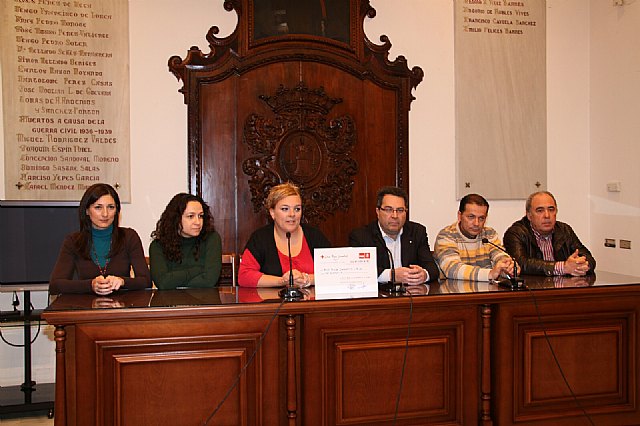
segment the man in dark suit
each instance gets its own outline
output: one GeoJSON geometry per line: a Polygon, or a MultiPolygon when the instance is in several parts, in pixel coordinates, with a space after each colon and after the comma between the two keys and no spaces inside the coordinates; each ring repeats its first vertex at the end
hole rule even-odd
{"type": "Polygon", "coordinates": [[[383,283],[390,281],[391,276],[389,255],[385,246],[391,251],[394,261],[396,282],[401,282],[411,285],[415,285],[438,279],[439,271],[430,251],[426,229],[423,225],[406,220],[408,211],[408,195],[402,188],[386,186],[378,189],[376,210],[377,220],[363,227],[353,230],[349,236],[349,244],[354,247],[376,247],[377,256],[378,282],[383,283]]]}

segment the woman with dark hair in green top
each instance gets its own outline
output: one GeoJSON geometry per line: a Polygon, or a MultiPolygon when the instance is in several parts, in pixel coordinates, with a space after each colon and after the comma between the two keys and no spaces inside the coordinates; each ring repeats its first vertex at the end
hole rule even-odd
{"type": "Polygon", "coordinates": [[[180,287],[215,287],[218,281],[221,269],[221,239],[219,235],[213,228],[213,220],[209,207],[200,196],[184,193],[179,193],[173,197],[162,214],[151,236],[153,240],[149,249],[151,277],[158,289],[174,289],[180,287]]]}

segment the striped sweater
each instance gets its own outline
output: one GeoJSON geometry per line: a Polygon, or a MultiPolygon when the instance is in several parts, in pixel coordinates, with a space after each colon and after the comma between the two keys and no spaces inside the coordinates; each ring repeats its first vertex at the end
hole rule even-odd
{"type": "Polygon", "coordinates": [[[435,243],[434,255],[440,267],[447,278],[476,281],[489,281],[489,272],[497,260],[507,255],[491,245],[482,243],[482,239],[486,238],[491,242],[497,245],[502,246],[499,238],[495,230],[487,227],[474,239],[470,239],[464,236],[459,229],[457,222],[440,230],[435,243]]]}

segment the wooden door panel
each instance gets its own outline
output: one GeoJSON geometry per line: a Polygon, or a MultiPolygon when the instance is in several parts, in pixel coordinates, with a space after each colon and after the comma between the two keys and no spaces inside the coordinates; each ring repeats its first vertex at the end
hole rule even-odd
{"type": "MultiPolygon", "coordinates": [[[[239,317],[234,320],[229,317],[141,322],[134,326],[124,323],[114,323],[110,325],[78,325],[72,345],[86,355],[81,359],[76,359],[71,370],[77,374],[74,406],[79,424],[130,425],[184,424],[187,419],[199,418],[203,423],[221,401],[258,345],[259,340],[266,327],[266,321],[254,316],[250,318],[239,317]]],[[[260,419],[270,419],[276,425],[283,409],[278,403],[283,384],[277,372],[280,359],[277,329],[273,329],[262,343],[262,348],[240,378],[238,385],[216,415],[213,424],[253,425],[260,419]]]]}
{"type": "Polygon", "coordinates": [[[583,421],[584,409],[596,424],[600,424],[598,415],[618,413],[609,418],[615,422],[602,424],[626,424],[639,410],[636,395],[640,374],[634,361],[638,356],[637,329],[640,311],[636,301],[617,301],[583,300],[568,304],[560,302],[538,302],[541,320],[532,306],[528,309],[506,304],[499,309],[496,328],[495,362],[501,366],[495,380],[495,393],[508,396],[496,401],[496,420],[501,424],[572,425],[583,421]]]}
{"type": "MultiPolygon", "coordinates": [[[[355,425],[392,424],[403,365],[407,338],[408,312],[403,310],[387,311],[381,308],[365,313],[345,313],[309,314],[305,317],[301,355],[303,366],[308,372],[303,383],[303,423],[323,425],[355,425]]],[[[434,310],[416,309],[413,314],[397,424],[471,424],[478,419],[480,355],[472,348],[478,348],[479,312],[474,309],[454,309],[444,312],[434,310]],[[405,423],[401,419],[410,419],[405,423]]]]}

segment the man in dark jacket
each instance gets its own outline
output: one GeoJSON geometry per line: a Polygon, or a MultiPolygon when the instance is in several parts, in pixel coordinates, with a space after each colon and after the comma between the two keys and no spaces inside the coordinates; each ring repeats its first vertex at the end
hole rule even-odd
{"type": "Polygon", "coordinates": [[[363,227],[353,230],[349,236],[350,245],[354,247],[376,247],[378,276],[378,283],[384,283],[390,281],[390,262],[388,248],[393,256],[396,282],[414,285],[438,279],[439,271],[430,250],[426,229],[423,225],[407,220],[408,204],[408,195],[403,189],[396,187],[383,187],[378,191],[376,210],[377,220],[363,227]]]}
{"type": "Polygon", "coordinates": [[[503,239],[505,248],[515,259],[522,269],[522,274],[548,275],[563,275],[582,276],[593,272],[597,263],[590,252],[581,242],[570,226],[562,222],[556,221],[557,205],[554,195],[547,191],[542,191],[531,194],[526,201],[526,216],[512,225],[506,232],[503,239]]]}

